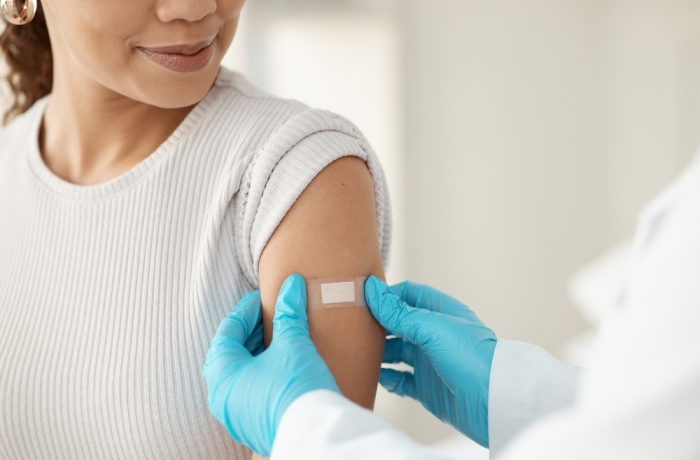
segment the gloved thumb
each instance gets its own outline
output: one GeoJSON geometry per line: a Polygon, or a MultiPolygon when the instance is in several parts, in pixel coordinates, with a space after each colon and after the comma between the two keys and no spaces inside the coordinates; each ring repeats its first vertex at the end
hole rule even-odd
{"type": "Polygon", "coordinates": [[[273,342],[278,339],[286,340],[300,335],[309,338],[309,332],[307,315],[306,311],[307,305],[307,301],[306,284],[302,276],[295,274],[288,277],[283,284],[279,293],[275,309],[275,314],[273,320],[273,342]]]}

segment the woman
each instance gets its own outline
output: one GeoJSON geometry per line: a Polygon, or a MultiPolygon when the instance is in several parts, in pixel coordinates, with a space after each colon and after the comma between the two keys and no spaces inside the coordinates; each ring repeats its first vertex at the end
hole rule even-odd
{"type": "MultiPolygon", "coordinates": [[[[267,95],[219,65],[234,36],[244,0],[129,0],[90,2],[43,0],[30,23],[7,26],[0,41],[8,66],[13,99],[0,143],[0,458],[94,458],[243,459],[251,454],[233,441],[207,410],[206,387],[201,374],[209,343],[219,323],[247,291],[260,287],[267,337],[278,289],[291,272],[308,278],[380,275],[388,252],[390,216],[385,184],[377,159],[357,129],[342,117],[267,95]]],[[[367,407],[372,407],[385,336],[366,310],[349,308],[311,312],[310,321],[316,343],[344,393],[367,407]]],[[[32,18],[32,1],[0,0],[1,11],[19,13],[9,19],[24,22],[32,18]]]]}

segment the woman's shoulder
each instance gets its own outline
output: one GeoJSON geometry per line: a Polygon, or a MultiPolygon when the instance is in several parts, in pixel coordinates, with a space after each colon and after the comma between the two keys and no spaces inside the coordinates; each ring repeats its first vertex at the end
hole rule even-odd
{"type": "Polygon", "coordinates": [[[373,153],[368,143],[357,127],[344,117],[325,110],[312,108],[300,102],[275,96],[258,88],[238,73],[222,68],[212,89],[204,101],[207,117],[202,126],[206,133],[204,138],[215,138],[215,144],[223,147],[216,150],[217,154],[226,156],[240,167],[250,168],[257,165],[255,174],[267,175],[279,166],[283,157],[288,157],[291,151],[304,162],[324,163],[340,156],[355,155],[367,160],[373,153]]]}
{"type": "Polygon", "coordinates": [[[240,105],[245,105],[247,109],[251,111],[268,112],[287,112],[291,114],[296,114],[309,109],[308,106],[296,100],[284,98],[273,95],[251,83],[244,75],[221,66],[212,90],[215,98],[223,102],[222,108],[232,110],[240,110],[240,105]]]}
{"type": "Polygon", "coordinates": [[[223,104],[239,121],[233,124],[237,130],[249,121],[256,125],[242,130],[248,138],[257,140],[249,144],[239,164],[238,198],[235,204],[235,233],[240,239],[238,258],[249,281],[257,285],[257,265],[263,248],[278,225],[301,194],[318,174],[332,163],[343,157],[357,157],[366,163],[373,181],[381,251],[385,261],[388,256],[390,229],[390,206],[387,186],[379,161],[367,140],[353,123],[341,116],[326,110],[311,108],[299,102],[275,97],[253,86],[237,73],[224,72],[217,82],[218,88],[224,88],[231,99],[223,104]],[[249,111],[241,110],[248,106],[256,108],[249,111]]]}
{"type": "MultiPolygon", "coordinates": [[[[325,110],[313,108],[299,101],[273,95],[254,85],[240,73],[221,67],[212,91],[212,99],[218,101],[221,114],[229,114],[229,127],[236,127],[242,124],[253,124],[259,129],[265,130],[273,126],[277,130],[283,127],[293,127],[308,134],[326,131],[340,131],[356,137],[361,137],[359,130],[349,121],[341,116],[325,110]]],[[[253,131],[245,130],[252,134],[253,131]]]]}
{"type": "Polygon", "coordinates": [[[25,112],[13,118],[4,126],[0,126],[0,160],[7,159],[8,157],[15,156],[36,138],[34,135],[46,102],[46,98],[38,101],[25,112]]]}
{"type": "Polygon", "coordinates": [[[244,75],[238,72],[222,66],[219,70],[214,85],[215,88],[219,88],[224,91],[228,91],[238,93],[244,97],[263,100],[271,100],[298,105],[304,107],[300,102],[281,98],[271,94],[250,82],[244,75]]]}

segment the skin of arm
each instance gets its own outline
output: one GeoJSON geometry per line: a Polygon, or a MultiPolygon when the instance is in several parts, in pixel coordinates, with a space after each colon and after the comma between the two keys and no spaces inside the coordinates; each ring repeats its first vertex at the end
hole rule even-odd
{"type": "MultiPolygon", "coordinates": [[[[365,163],[358,157],[344,157],[328,165],[309,185],[281,222],[264,249],[259,264],[259,275],[263,314],[265,345],[270,345],[274,308],[280,287],[289,275],[296,273],[307,279],[338,277],[376,276],[384,279],[377,228],[374,191],[371,176],[365,163]]],[[[385,339],[385,332],[366,308],[333,308],[310,311],[308,317],[311,338],[333,374],[340,389],[347,398],[368,409],[373,408],[385,339]]]]}

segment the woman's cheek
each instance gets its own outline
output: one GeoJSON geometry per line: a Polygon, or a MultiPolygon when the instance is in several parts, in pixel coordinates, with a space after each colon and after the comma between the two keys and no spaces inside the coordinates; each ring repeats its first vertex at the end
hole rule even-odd
{"type": "Polygon", "coordinates": [[[224,21],[235,19],[240,15],[242,9],[246,2],[245,0],[217,0],[217,11],[224,21]]]}

